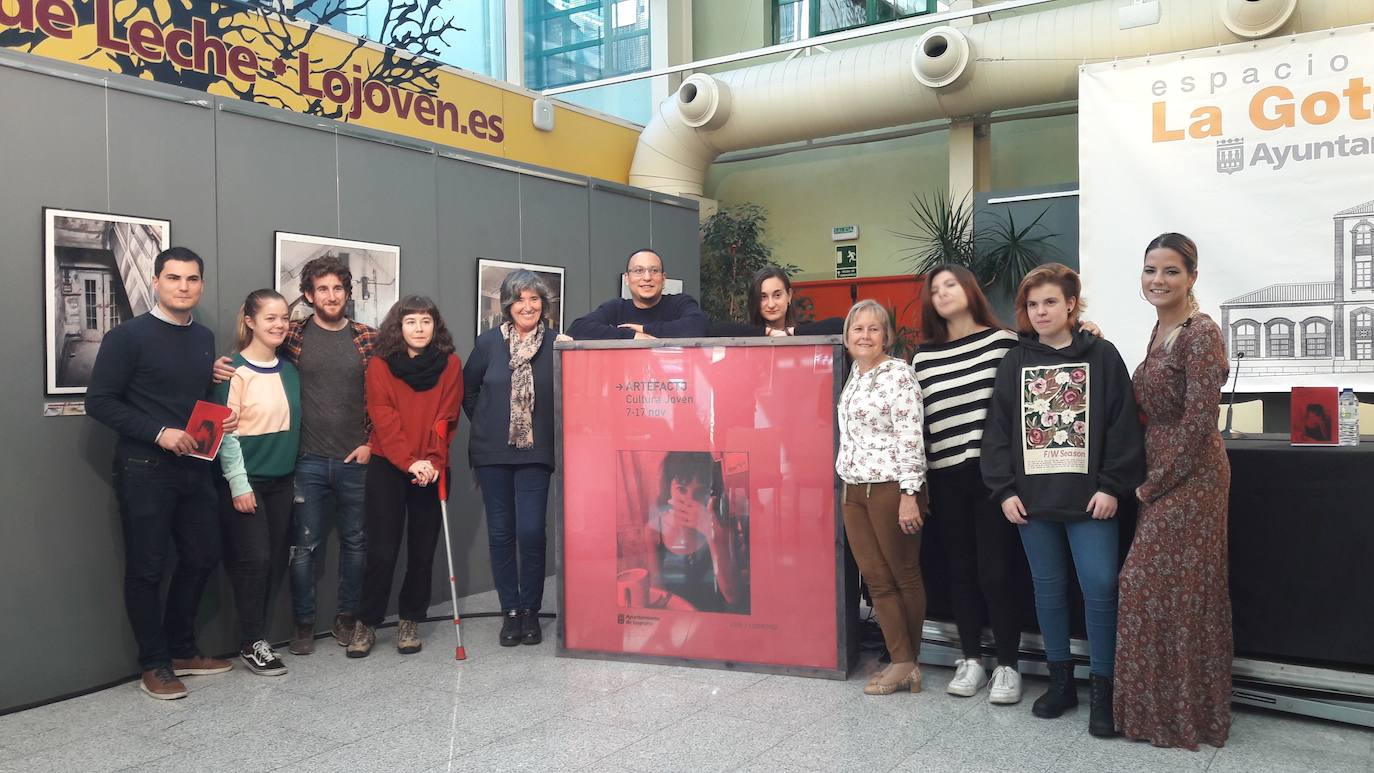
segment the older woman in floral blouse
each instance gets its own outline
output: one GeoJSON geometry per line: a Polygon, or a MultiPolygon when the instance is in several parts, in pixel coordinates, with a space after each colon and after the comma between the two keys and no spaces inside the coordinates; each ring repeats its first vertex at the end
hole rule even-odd
{"type": "Polygon", "coordinates": [[[843,517],[847,539],[866,583],[891,659],[890,665],[870,678],[864,693],[874,695],[921,691],[921,674],[916,663],[927,604],[919,562],[924,516],[918,494],[924,499],[925,469],[920,392],[910,364],[886,355],[895,335],[888,312],[873,300],[863,300],[851,307],[845,322],[845,344],[854,364],[837,408],[841,442],[835,470],[844,482],[843,517]]]}

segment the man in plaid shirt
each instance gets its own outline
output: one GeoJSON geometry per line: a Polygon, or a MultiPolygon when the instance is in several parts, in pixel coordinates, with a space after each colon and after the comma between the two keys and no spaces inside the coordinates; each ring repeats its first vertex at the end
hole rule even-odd
{"type": "MultiPolygon", "coordinates": [[[[363,576],[366,545],[364,495],[371,425],[365,409],[364,374],[373,353],[378,331],[346,317],[353,281],[348,265],[329,253],[305,263],[300,276],[301,295],[315,311],[310,317],[293,321],[279,354],[295,365],[300,375],[302,420],[301,451],[295,470],[295,503],[289,567],[293,616],[296,624],[289,648],[294,655],[306,655],[314,652],[316,625],[316,557],[332,522],[341,537],[336,612],[331,632],[342,647],[352,639],[363,576]]],[[[217,378],[232,376],[224,359],[216,369],[217,378]]]]}

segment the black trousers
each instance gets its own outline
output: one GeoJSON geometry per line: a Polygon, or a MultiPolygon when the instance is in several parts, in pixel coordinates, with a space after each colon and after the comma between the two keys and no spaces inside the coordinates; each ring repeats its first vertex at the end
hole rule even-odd
{"type": "Polygon", "coordinates": [[[127,613],[139,650],[140,669],[147,670],[169,665],[172,658],[191,658],[197,654],[194,623],[203,591],[221,555],[216,494],[210,463],[177,458],[165,452],[121,445],[117,446],[112,475],[123,531],[125,559],[124,594],[127,613]],[[177,558],[166,593],[165,612],[159,589],[174,544],[177,558]]]}
{"type": "Polygon", "coordinates": [[[280,586],[288,561],[294,494],[293,475],[272,478],[249,478],[256,500],[256,510],[248,515],[235,510],[227,483],[220,476],[220,518],[223,541],[223,560],[233,588],[240,625],[240,646],[264,639],[265,622],[272,589],[280,586]]]}
{"type": "Polygon", "coordinates": [[[951,468],[928,471],[932,512],[924,528],[925,533],[946,554],[954,613],[964,657],[978,657],[981,653],[981,632],[985,617],[990,618],[999,665],[1016,666],[1021,634],[1018,611],[1016,582],[1028,580],[1024,570],[1020,570],[1021,550],[1016,526],[1008,522],[982,482],[978,460],[974,459],[951,468]]]}
{"type": "Polygon", "coordinates": [[[412,483],[410,474],[397,468],[381,456],[374,456],[368,466],[365,492],[367,544],[362,596],[357,616],[362,622],[375,627],[384,619],[403,534],[406,538],[407,563],[399,597],[399,614],[402,619],[422,620],[427,617],[430,601],[434,554],[443,524],[437,483],[422,487],[412,483]]]}

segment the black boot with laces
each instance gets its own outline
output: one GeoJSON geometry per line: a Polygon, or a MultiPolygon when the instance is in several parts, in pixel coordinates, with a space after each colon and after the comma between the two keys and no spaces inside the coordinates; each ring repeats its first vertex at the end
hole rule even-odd
{"type": "Polygon", "coordinates": [[[511,609],[504,612],[502,627],[499,636],[499,645],[507,647],[520,645],[523,633],[522,621],[519,610],[511,609]]]}
{"type": "Polygon", "coordinates": [[[1073,661],[1047,662],[1050,678],[1050,685],[1046,692],[1032,704],[1032,712],[1035,716],[1043,718],[1057,718],[1066,710],[1079,704],[1073,677],[1073,661]]]}
{"type": "Polygon", "coordinates": [[[1113,679],[1091,673],[1090,678],[1090,715],[1089,730],[1090,734],[1096,737],[1113,737],[1117,735],[1114,725],[1113,706],[1113,679]]]}

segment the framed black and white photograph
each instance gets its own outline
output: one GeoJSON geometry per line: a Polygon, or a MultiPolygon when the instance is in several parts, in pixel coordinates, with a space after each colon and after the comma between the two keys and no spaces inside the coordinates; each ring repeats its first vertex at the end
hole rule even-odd
{"type": "MultiPolygon", "coordinates": [[[[665,278],[662,294],[667,295],[682,294],[684,285],[682,279],[665,278]]],[[[627,300],[632,298],[630,290],[623,273],[619,275],[620,295],[621,298],[627,300]]]]}
{"type": "Polygon", "coordinates": [[[550,306],[545,315],[554,331],[561,332],[564,327],[562,297],[565,269],[561,267],[483,259],[478,260],[478,289],[476,331],[477,335],[499,326],[505,320],[500,305],[500,287],[505,278],[515,270],[524,269],[531,271],[541,278],[549,289],[550,306]]]}
{"type": "Polygon", "coordinates": [[[44,208],[46,368],[46,391],[52,395],[85,394],[102,337],[119,323],[150,310],[155,302],[152,285],[154,261],[158,253],[170,246],[170,221],[112,214],[44,208]]]}
{"type": "Polygon", "coordinates": [[[293,321],[311,316],[313,310],[301,291],[300,276],[305,264],[318,257],[330,255],[339,259],[348,267],[352,275],[352,288],[345,315],[350,319],[376,328],[399,297],[399,246],[277,231],[275,235],[275,265],[276,289],[286,297],[293,321]]]}

